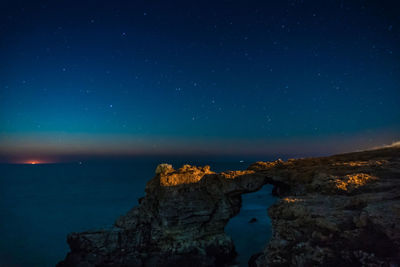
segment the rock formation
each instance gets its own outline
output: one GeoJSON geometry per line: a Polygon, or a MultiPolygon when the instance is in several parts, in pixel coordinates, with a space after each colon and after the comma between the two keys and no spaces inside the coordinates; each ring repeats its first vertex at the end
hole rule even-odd
{"type": "Polygon", "coordinates": [[[400,266],[400,147],[391,148],[318,158],[291,160],[284,162],[278,167],[272,168],[262,163],[254,164],[249,168],[264,173],[273,179],[281,181],[288,185],[285,195],[267,211],[272,220],[273,232],[273,237],[263,252],[253,257],[250,263],[255,266],[400,266]]]}
{"type": "Polygon", "coordinates": [[[268,210],[273,226],[273,236],[265,250],[251,257],[249,264],[253,266],[325,266],[329,265],[348,266],[396,266],[400,261],[400,148],[386,148],[384,149],[319,158],[280,160],[273,162],[257,162],[244,171],[213,173],[209,166],[197,167],[186,165],[175,171],[170,164],[160,164],[156,170],[156,176],[146,184],[146,197],[139,199],[139,205],[117,220],[112,229],[70,234],[68,240],[71,250],[59,266],[229,266],[236,254],[233,241],[223,232],[227,222],[240,211],[241,203],[241,194],[259,190],[266,183],[274,185],[273,193],[281,199],[268,210]]]}

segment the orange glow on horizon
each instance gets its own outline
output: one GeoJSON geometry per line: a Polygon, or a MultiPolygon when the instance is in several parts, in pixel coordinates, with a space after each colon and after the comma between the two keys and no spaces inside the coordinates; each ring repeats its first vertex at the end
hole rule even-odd
{"type": "Polygon", "coordinates": [[[33,165],[46,163],[46,162],[35,160],[32,160],[24,162],[24,164],[29,164],[33,165]]]}
{"type": "Polygon", "coordinates": [[[19,159],[21,160],[15,159],[17,160],[11,160],[6,163],[14,164],[31,165],[37,165],[48,164],[59,163],[60,161],[53,160],[49,159],[19,159]]]}

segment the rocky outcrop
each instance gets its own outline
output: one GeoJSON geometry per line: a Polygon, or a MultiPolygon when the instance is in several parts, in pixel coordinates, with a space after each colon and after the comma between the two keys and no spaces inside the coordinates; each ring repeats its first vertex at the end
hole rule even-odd
{"type": "Polygon", "coordinates": [[[59,266],[94,266],[98,265],[121,266],[184,266],[188,264],[198,266],[211,266],[228,264],[236,254],[231,238],[224,233],[224,228],[228,221],[239,212],[241,205],[241,194],[258,190],[265,184],[265,177],[261,175],[256,175],[254,171],[235,171],[217,174],[211,172],[209,166],[201,167],[184,166],[177,171],[167,164],[160,164],[156,170],[156,176],[146,185],[146,196],[140,200],[139,206],[134,208],[115,222],[115,227],[109,230],[69,234],[68,239],[71,251],[59,266]]]}
{"type": "Polygon", "coordinates": [[[249,168],[286,183],[289,189],[286,195],[280,198],[268,211],[272,221],[273,231],[273,237],[263,252],[253,257],[249,265],[256,266],[400,266],[400,148],[385,149],[340,155],[329,157],[292,160],[282,163],[278,166],[272,167],[258,162],[249,168]]]}
{"type": "Polygon", "coordinates": [[[240,211],[242,194],[259,190],[263,185],[269,183],[274,185],[273,193],[281,199],[268,210],[273,226],[273,236],[265,250],[251,257],[250,266],[324,266],[328,265],[353,266],[388,266],[400,263],[400,148],[388,148],[378,150],[327,157],[269,162],[257,162],[244,171],[234,171],[223,173],[213,173],[208,166],[202,167],[184,166],[177,171],[167,164],[160,164],[156,170],[156,176],[146,184],[146,196],[139,200],[139,205],[117,220],[112,229],[70,234],[68,240],[71,250],[59,266],[225,266],[230,264],[236,254],[232,240],[223,232],[227,222],[240,211]]]}

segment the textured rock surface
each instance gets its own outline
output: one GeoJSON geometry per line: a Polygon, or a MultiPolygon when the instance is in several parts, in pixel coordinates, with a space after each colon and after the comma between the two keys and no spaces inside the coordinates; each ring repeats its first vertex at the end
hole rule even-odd
{"type": "Polygon", "coordinates": [[[389,148],[379,150],[333,156],[331,157],[291,160],[281,163],[277,166],[270,166],[264,163],[253,164],[249,169],[256,169],[258,174],[264,172],[266,176],[271,177],[287,184],[285,195],[268,210],[273,226],[273,238],[262,253],[252,257],[250,264],[256,266],[400,266],[400,148],[389,148]]]}
{"type": "Polygon", "coordinates": [[[230,238],[223,232],[228,220],[239,212],[241,205],[241,194],[259,190],[266,182],[274,185],[274,192],[282,198],[268,210],[273,226],[273,237],[265,250],[251,257],[250,264],[256,266],[324,266],[328,265],[351,266],[396,266],[400,261],[400,152],[397,147],[328,157],[269,162],[258,162],[250,166],[247,171],[235,171],[217,174],[212,172],[209,167],[194,167],[187,165],[176,171],[169,164],[160,164],[156,170],[156,176],[146,185],[146,196],[140,200],[139,205],[117,220],[113,229],[71,234],[67,238],[71,251],[59,266],[209,266],[228,266],[235,255],[234,246],[230,238]]]}
{"type": "Polygon", "coordinates": [[[201,167],[194,167],[187,165],[176,171],[169,164],[160,164],[156,170],[156,176],[146,185],[146,196],[141,200],[139,205],[117,220],[113,229],[93,232],[75,233],[68,235],[68,241],[71,251],[59,266],[91,266],[98,265],[121,266],[161,266],[185,266],[189,264],[196,266],[211,266],[228,264],[236,254],[231,238],[224,233],[224,228],[230,218],[234,216],[239,212],[241,205],[241,193],[257,191],[265,184],[265,177],[256,175],[254,171],[236,171],[218,174],[211,172],[209,166],[201,167]]]}

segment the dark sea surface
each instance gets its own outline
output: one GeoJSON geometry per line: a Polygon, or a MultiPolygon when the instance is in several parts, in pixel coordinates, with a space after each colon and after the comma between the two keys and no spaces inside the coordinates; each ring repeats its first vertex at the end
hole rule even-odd
{"type": "MultiPolygon", "coordinates": [[[[164,162],[172,163],[176,169],[185,163],[200,165],[209,164],[213,171],[236,170],[246,169],[254,159],[246,160],[242,162],[237,159],[206,159],[196,158],[189,160],[174,158],[169,159],[144,157],[127,160],[84,161],[79,163],[23,165],[11,164],[0,164],[0,266],[53,266],[64,258],[69,249],[66,242],[67,233],[102,228],[108,228],[113,224],[117,217],[124,214],[138,203],[138,198],[144,196],[145,183],[152,178],[157,164],[164,162]]],[[[243,195],[243,206],[240,213],[229,222],[225,231],[232,236],[239,254],[238,261],[241,266],[247,266],[247,261],[251,255],[262,250],[271,234],[271,228],[266,209],[276,200],[271,194],[272,186],[266,185],[259,192],[243,195]],[[248,223],[254,217],[258,219],[257,223],[248,223]]]]}

